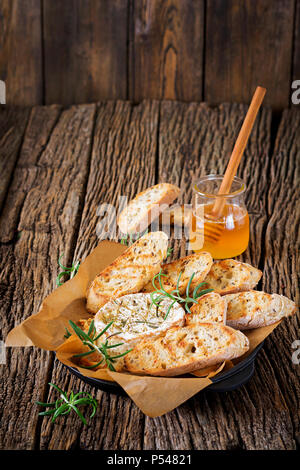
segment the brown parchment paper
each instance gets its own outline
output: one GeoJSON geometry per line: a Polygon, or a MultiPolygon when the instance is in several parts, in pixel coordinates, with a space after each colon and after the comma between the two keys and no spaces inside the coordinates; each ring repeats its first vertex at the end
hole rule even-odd
{"type": "Polygon", "coordinates": [[[250,341],[250,349],[244,356],[234,361],[227,361],[219,365],[194,372],[192,376],[165,378],[161,377],[137,376],[127,373],[120,373],[103,370],[91,371],[78,366],[71,357],[75,354],[83,351],[83,346],[79,339],[73,335],[65,341],[65,327],[69,327],[69,320],[77,321],[90,316],[85,307],[85,294],[88,285],[95,277],[100,272],[117,257],[124,252],[127,247],[121,244],[109,241],[102,241],[82,263],[76,276],[56,289],[48,296],[44,300],[39,311],[28,318],[10,332],[6,339],[6,346],[14,347],[19,346],[35,346],[48,350],[56,351],[57,358],[65,365],[75,367],[85,376],[103,379],[117,382],[145,414],[151,417],[161,416],[175,408],[212,383],[211,378],[225,368],[230,368],[251,353],[255,347],[267,337],[280,322],[270,326],[251,330],[246,333],[250,341]]]}

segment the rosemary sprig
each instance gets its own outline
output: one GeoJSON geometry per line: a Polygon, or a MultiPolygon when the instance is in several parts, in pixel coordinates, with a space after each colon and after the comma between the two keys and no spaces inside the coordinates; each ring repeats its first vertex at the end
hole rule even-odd
{"type": "Polygon", "coordinates": [[[71,267],[67,267],[63,265],[62,266],[61,259],[64,254],[62,253],[58,260],[58,264],[59,266],[63,271],[59,273],[56,279],[56,285],[59,286],[60,286],[64,283],[60,280],[65,276],[69,276],[71,280],[72,279],[78,271],[80,264],[79,260],[74,263],[73,263],[71,267]]]}
{"type": "Polygon", "coordinates": [[[51,408],[49,410],[39,413],[39,415],[44,416],[52,416],[52,422],[56,422],[55,421],[59,415],[65,415],[69,414],[73,410],[78,415],[82,422],[86,425],[87,421],[77,407],[80,406],[92,406],[92,411],[89,418],[91,418],[95,415],[97,408],[97,402],[89,393],[81,392],[75,394],[72,390],[69,395],[69,396],[61,389],[56,385],[50,382],[49,385],[55,388],[60,394],[60,398],[52,403],[45,403],[37,401],[36,403],[40,406],[51,408]]]}
{"type": "Polygon", "coordinates": [[[81,366],[87,369],[94,369],[98,367],[105,362],[107,366],[111,371],[115,371],[114,364],[117,359],[124,356],[129,353],[133,349],[130,349],[123,353],[116,355],[109,355],[110,350],[119,346],[121,346],[125,343],[109,344],[108,340],[112,337],[119,334],[119,332],[114,333],[107,337],[106,337],[105,341],[97,345],[97,341],[110,327],[113,323],[113,321],[107,324],[105,328],[98,334],[96,333],[96,329],[94,325],[94,320],[92,320],[87,334],[78,326],[70,319],[69,322],[75,333],[85,346],[89,347],[89,351],[84,352],[79,354],[76,354],[72,357],[85,357],[93,353],[98,353],[102,359],[97,363],[93,365],[89,366],[81,366]]]}
{"type": "Polygon", "coordinates": [[[209,292],[213,291],[213,289],[206,289],[199,291],[200,288],[206,284],[205,282],[199,283],[194,289],[190,296],[190,287],[195,274],[194,272],[190,278],[186,288],[185,296],[182,296],[179,291],[179,285],[182,274],[181,271],[179,275],[177,281],[176,288],[170,292],[166,291],[162,283],[162,276],[168,277],[161,270],[158,274],[154,276],[152,280],[152,284],[155,290],[150,294],[153,305],[159,306],[164,299],[168,298],[172,301],[167,310],[164,320],[166,320],[169,314],[171,309],[176,302],[183,303],[186,310],[191,313],[189,305],[192,303],[197,303],[197,299],[203,295],[209,292]],[[157,279],[160,287],[157,287],[155,283],[157,279]]]}

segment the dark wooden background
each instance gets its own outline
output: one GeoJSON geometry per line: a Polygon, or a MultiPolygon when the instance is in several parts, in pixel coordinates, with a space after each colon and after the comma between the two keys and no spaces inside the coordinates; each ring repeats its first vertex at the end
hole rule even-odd
{"type": "Polygon", "coordinates": [[[61,103],[65,105],[112,99],[128,99],[138,103],[143,99],[171,99],[185,101],[206,101],[213,104],[227,101],[248,102],[256,85],[260,84],[268,89],[265,103],[277,110],[290,106],[291,80],[300,79],[300,0],[25,0],[0,0],[0,79],[6,82],[8,104],[27,105],[61,103]]]}

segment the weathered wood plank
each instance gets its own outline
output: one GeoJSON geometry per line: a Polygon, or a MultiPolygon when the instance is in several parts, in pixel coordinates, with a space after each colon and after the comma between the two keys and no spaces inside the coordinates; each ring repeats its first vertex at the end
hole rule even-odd
{"type": "MultiPolygon", "coordinates": [[[[84,198],[85,187],[88,174],[91,140],[94,121],[95,105],[85,105],[71,108],[63,112],[51,133],[60,111],[57,107],[33,109],[21,153],[10,190],[11,194],[6,203],[0,222],[5,229],[5,237],[11,240],[11,236],[17,229],[21,234],[21,238],[0,244],[1,260],[2,321],[1,332],[4,338],[11,328],[37,310],[44,296],[54,288],[57,271],[57,260],[60,253],[64,252],[66,261],[70,258],[84,198]]],[[[2,448],[32,449],[35,445],[37,437],[38,411],[34,404],[36,400],[43,399],[46,385],[52,364],[50,353],[34,348],[16,348],[8,351],[7,364],[2,367],[0,440],[2,448]]]]}
{"type": "Polygon", "coordinates": [[[6,105],[0,105],[0,112],[0,172],[1,176],[0,183],[0,211],[4,201],[14,168],[18,157],[18,153],[21,145],[23,136],[30,113],[30,108],[19,108],[6,105]]]}
{"type": "Polygon", "coordinates": [[[149,449],[162,449],[231,450],[251,449],[255,450],[288,449],[295,448],[291,441],[292,427],[284,397],[279,388],[273,389],[273,383],[276,379],[270,363],[265,354],[261,352],[260,356],[261,372],[256,371],[250,382],[236,391],[222,394],[214,392],[204,392],[185,403],[172,412],[159,418],[151,419],[146,417],[144,448],[149,449]],[[272,396],[272,406],[261,398],[267,393],[272,396]]]}
{"type": "MultiPolygon", "coordinates": [[[[99,104],[95,127],[91,161],[89,161],[91,136],[93,131],[94,106],[72,108],[61,113],[59,107],[33,108],[21,152],[1,218],[0,259],[0,283],[3,317],[1,329],[3,337],[14,325],[37,309],[43,297],[55,287],[57,255],[64,250],[66,263],[85,257],[105,234],[100,226],[99,205],[108,202],[117,206],[119,196],[126,193],[131,199],[137,192],[154,183],[157,171],[159,181],[169,181],[180,185],[184,192],[183,202],[191,202],[191,180],[209,172],[222,172],[247,108],[241,105],[224,105],[213,109],[204,104],[162,103],[158,130],[159,104],[146,102],[136,107],[125,102],[99,104]],[[15,232],[22,232],[18,240],[15,232]],[[159,160],[156,168],[157,151],[159,160]]],[[[292,340],[298,339],[299,321],[299,316],[282,324],[267,341],[257,360],[255,376],[245,387],[227,394],[202,393],[163,417],[154,419],[146,418],[129,399],[96,391],[73,377],[57,362],[53,363],[50,354],[33,348],[8,350],[6,366],[0,366],[3,379],[0,397],[0,440],[2,448],[89,449],[293,449],[299,439],[299,366],[291,364],[292,340]],[[96,417],[89,427],[83,427],[75,416],[70,416],[52,425],[48,419],[39,420],[32,404],[37,399],[51,399],[54,395],[45,384],[51,380],[63,388],[90,391],[100,402],[96,417]],[[38,430],[41,423],[41,440],[38,430]]],[[[299,214],[296,210],[299,152],[299,110],[285,111],[280,125],[273,154],[270,158],[270,142],[271,112],[265,108],[260,113],[239,172],[248,185],[247,205],[252,216],[251,243],[243,259],[265,268],[262,289],[283,293],[297,300],[297,290],[295,241],[299,244],[299,214]]],[[[185,253],[185,243],[176,242],[175,256],[185,253]]]]}
{"type": "MultiPolygon", "coordinates": [[[[270,184],[267,197],[269,221],[266,232],[263,289],[269,292],[277,292],[292,298],[299,307],[299,271],[300,213],[299,209],[300,191],[299,185],[300,179],[300,110],[296,108],[284,111],[278,131],[270,169],[270,184]]],[[[294,427],[294,436],[299,445],[300,439],[300,371],[299,364],[292,363],[292,354],[296,351],[292,347],[293,342],[300,339],[300,317],[299,312],[296,316],[283,322],[266,342],[265,350],[271,362],[287,404],[294,427]]]]}
{"type": "Polygon", "coordinates": [[[84,103],[106,99],[126,99],[127,87],[127,0],[97,0],[72,0],[67,2],[63,0],[44,0],[44,27],[45,75],[45,102],[50,104],[58,102],[64,104],[84,103]]]}
{"type": "MultiPolygon", "coordinates": [[[[263,352],[258,356],[255,375],[248,385],[239,390],[223,395],[204,392],[172,412],[160,418],[152,419],[146,417],[144,448],[175,449],[231,449],[235,448],[260,449],[294,448],[291,418],[270,362],[263,352]]],[[[217,108],[210,108],[206,105],[174,103],[161,104],[159,143],[159,180],[179,184],[183,192],[182,202],[191,202],[192,180],[209,173],[223,173],[231,150],[247,108],[242,105],[222,105],[217,108]]],[[[263,233],[267,223],[266,206],[267,178],[269,163],[271,112],[264,108],[259,116],[252,134],[238,173],[248,186],[246,205],[252,214],[251,235],[251,242],[246,254],[241,257],[257,266],[262,261],[263,255],[261,248],[263,233]]],[[[183,254],[181,245],[178,249],[183,254]]]]}
{"type": "Polygon", "coordinates": [[[256,2],[239,0],[216,0],[207,2],[206,46],[205,57],[205,83],[204,100],[210,103],[219,103],[228,101],[249,102],[256,86],[260,85],[266,87],[268,91],[264,103],[271,105],[275,109],[280,109],[289,106],[292,54],[293,27],[294,3],[288,0],[256,2]]]}
{"type": "MultiPolygon", "coordinates": [[[[86,196],[77,242],[74,259],[84,258],[99,242],[105,235],[98,225],[100,220],[98,208],[101,204],[108,203],[118,207],[119,196],[126,195],[130,199],[138,192],[155,183],[155,162],[157,143],[158,114],[159,106],[157,102],[146,102],[136,106],[121,102],[108,102],[99,105],[95,130],[91,164],[86,196]]],[[[76,416],[70,416],[54,426],[48,419],[43,421],[41,432],[41,449],[69,449],[78,446],[85,449],[140,449],[142,446],[144,417],[130,399],[108,394],[94,389],[87,385],[81,384],[79,380],[70,375],[61,364],[55,363],[52,380],[64,389],[78,389],[88,391],[100,401],[97,417],[88,428],[83,426],[76,416]]]]}
{"type": "Polygon", "coordinates": [[[176,99],[186,101],[202,101],[202,69],[204,18],[204,2],[200,0],[196,2],[192,0],[187,0],[183,2],[179,0],[140,0],[133,2],[133,7],[131,13],[129,71],[129,98],[135,101],[139,101],[144,98],[151,99],[176,99]]]}
{"type": "Polygon", "coordinates": [[[29,0],[25,2],[21,0],[1,0],[0,5],[1,32],[0,39],[0,79],[6,82],[6,103],[9,104],[25,106],[39,104],[43,104],[42,51],[41,24],[41,0],[29,0]]]}

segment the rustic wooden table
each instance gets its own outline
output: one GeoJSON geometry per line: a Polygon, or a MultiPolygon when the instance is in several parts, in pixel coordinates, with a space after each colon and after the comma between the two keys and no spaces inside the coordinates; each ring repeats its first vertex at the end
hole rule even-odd
{"type": "MultiPolygon", "coordinates": [[[[54,289],[58,270],[57,259],[63,252],[65,264],[86,257],[99,241],[95,231],[100,219],[96,209],[103,201],[116,205],[121,194],[130,198],[143,189],[160,181],[169,181],[182,187],[182,202],[191,202],[191,179],[211,172],[222,173],[247,107],[239,104],[225,104],[211,109],[207,104],[145,101],[136,106],[128,102],[112,102],[75,106],[65,109],[57,105],[22,109],[3,106],[0,111],[1,227],[1,334],[4,339],[9,330],[38,309],[43,298],[54,289]]],[[[163,417],[152,419],[143,415],[130,399],[95,390],[76,379],[56,360],[54,354],[34,348],[7,349],[6,365],[1,365],[1,448],[13,449],[295,449],[300,442],[299,415],[300,388],[299,383],[300,366],[292,363],[292,342],[299,338],[299,316],[282,323],[267,340],[257,359],[255,374],[247,384],[236,391],[224,394],[203,392],[163,417]],[[87,428],[73,415],[51,424],[49,418],[39,418],[35,400],[47,401],[54,395],[47,384],[51,381],[63,388],[90,391],[100,402],[96,417],[87,428]]],[[[242,259],[262,269],[264,274],[259,288],[271,292],[283,293],[297,301],[297,245],[299,213],[296,208],[298,187],[300,146],[300,112],[296,109],[285,110],[281,116],[272,116],[271,110],[263,109],[258,118],[238,174],[248,183],[247,204],[251,217],[251,239],[249,247],[242,259]]],[[[175,241],[174,258],[185,254],[185,244],[175,241]]]]}

